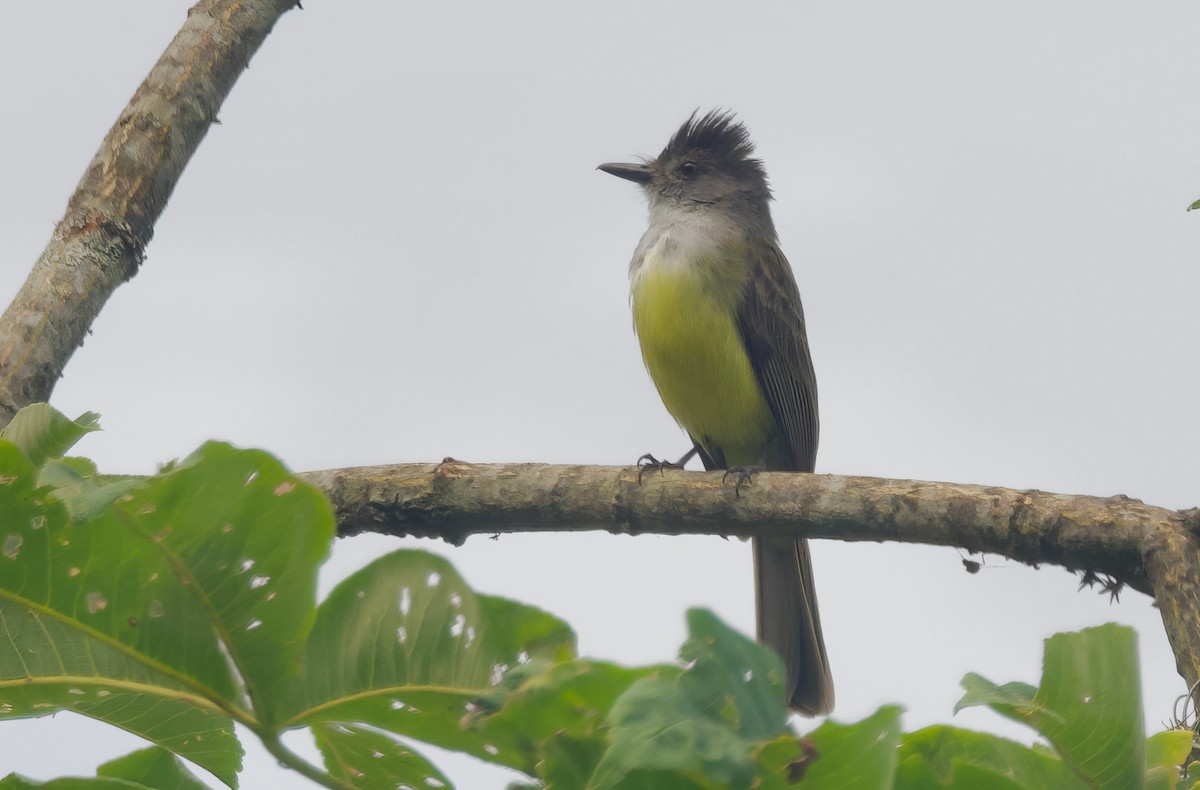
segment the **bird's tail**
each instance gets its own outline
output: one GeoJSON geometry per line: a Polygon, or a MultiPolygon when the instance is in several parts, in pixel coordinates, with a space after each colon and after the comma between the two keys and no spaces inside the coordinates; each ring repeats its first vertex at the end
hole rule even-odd
{"type": "Polygon", "coordinates": [[[756,538],[752,541],[755,560],[757,596],[758,639],[781,655],[786,668],[788,705],[807,717],[829,713],[834,706],[834,690],[821,628],[809,549],[807,540],[780,540],[756,538]]]}

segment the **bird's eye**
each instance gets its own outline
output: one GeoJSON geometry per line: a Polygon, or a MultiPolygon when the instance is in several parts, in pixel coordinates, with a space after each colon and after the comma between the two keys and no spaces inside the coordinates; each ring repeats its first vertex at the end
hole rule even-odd
{"type": "Polygon", "coordinates": [[[686,161],[678,166],[678,173],[685,178],[691,178],[698,174],[700,167],[694,162],[690,161],[686,161]]]}

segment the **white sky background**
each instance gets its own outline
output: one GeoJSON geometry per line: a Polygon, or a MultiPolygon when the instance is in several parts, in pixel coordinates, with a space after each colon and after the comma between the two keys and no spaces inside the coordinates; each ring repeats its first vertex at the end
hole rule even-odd
{"type": "MultiPolygon", "coordinates": [[[[646,450],[674,457],[688,447],[644,373],[628,316],[626,266],[646,221],[637,187],[594,170],[597,163],[655,154],[694,108],[730,107],[748,124],[776,189],[775,220],[804,297],[822,402],[819,471],[987,484],[1099,495],[1122,493],[1173,509],[1200,504],[1200,375],[1197,371],[1200,216],[1183,211],[1200,193],[1196,59],[1200,7],[1192,3],[782,3],[422,4],[313,0],[286,16],[240,79],[169,203],[140,274],[116,293],[52,398],[68,414],[98,410],[106,430],[79,445],[107,471],[144,473],[213,437],[270,449],[297,470],[457,457],[468,461],[630,464],[646,450]]],[[[1038,682],[1043,637],[1117,619],[1139,629],[1147,725],[1156,728],[1184,688],[1150,599],[1129,591],[1115,607],[1058,568],[1030,569],[990,556],[982,573],[967,575],[954,549],[820,542],[813,551],[841,721],[859,719],[887,701],[905,705],[907,729],[946,721],[1030,740],[1025,731],[981,710],[951,717],[963,673],[1038,682]]],[[[22,283],[103,135],[185,18],[186,1],[20,3],[6,9],[0,60],[0,288],[6,300],[22,283]]],[[[463,548],[421,543],[451,558],[475,588],[547,607],[577,628],[582,654],[633,663],[670,660],[684,637],[683,609],[702,604],[747,632],[754,631],[749,546],[720,540],[597,535],[472,538],[463,548]]],[[[0,776],[13,769],[40,778],[84,773],[141,742],[98,724],[63,715],[0,725],[0,776]]],[[[322,588],[387,550],[415,542],[364,536],[339,543],[322,588]]],[[[242,786],[305,786],[251,748],[242,786]]],[[[442,762],[462,788],[501,788],[509,776],[462,761],[442,762]]]]}

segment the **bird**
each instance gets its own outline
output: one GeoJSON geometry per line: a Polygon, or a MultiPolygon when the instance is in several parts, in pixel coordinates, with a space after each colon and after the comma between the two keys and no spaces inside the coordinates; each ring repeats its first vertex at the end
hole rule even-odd
{"type": "MultiPolygon", "coordinates": [[[[680,467],[697,453],[705,468],[738,476],[735,492],[758,470],[813,472],[819,437],[817,387],[800,295],[790,264],[781,250],[770,210],[772,195],[766,171],[744,124],[730,111],[716,109],[701,116],[697,110],[678,129],[658,156],[633,163],[602,163],[597,169],[638,184],[647,198],[650,218],[629,266],[630,296],[634,327],[646,368],[667,410],[690,437],[693,447],[678,463],[662,463],[648,455],[643,458],[659,466],[680,467]]],[[[758,639],[783,658],[787,706],[806,716],[826,715],[834,706],[834,689],[820,621],[808,540],[760,536],[751,539],[755,567],[758,639]]]]}

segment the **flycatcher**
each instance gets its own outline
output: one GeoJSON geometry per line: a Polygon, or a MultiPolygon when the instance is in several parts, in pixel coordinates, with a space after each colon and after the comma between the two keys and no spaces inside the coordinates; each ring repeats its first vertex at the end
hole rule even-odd
{"type": "MultiPolygon", "coordinates": [[[[684,123],[657,158],[636,164],[604,163],[598,169],[641,185],[649,202],[649,223],[629,266],[634,326],[647,368],[668,411],[688,433],[706,469],[813,471],[818,443],[817,387],[807,341],[801,299],[789,265],[779,246],[769,207],[771,195],[764,168],[744,126],[728,112],[714,111],[684,123]]],[[[788,705],[807,716],[827,713],[833,708],[834,692],[820,625],[808,541],[757,537],[752,542],[755,559],[759,640],[774,649],[786,664],[788,705]]]]}

